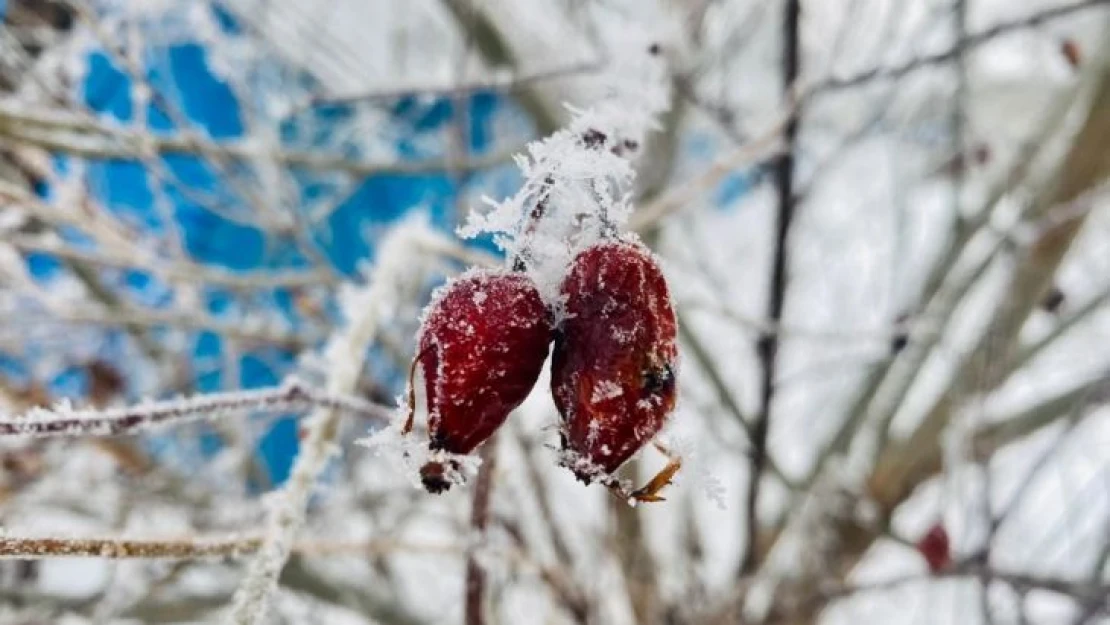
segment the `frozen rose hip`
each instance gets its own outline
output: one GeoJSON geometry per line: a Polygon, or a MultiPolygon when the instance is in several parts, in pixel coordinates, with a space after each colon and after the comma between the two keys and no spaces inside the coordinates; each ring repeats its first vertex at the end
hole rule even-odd
{"type": "MultiPolygon", "coordinates": [[[[676,321],[664,275],[648,251],[638,244],[610,240],[584,250],[575,259],[560,288],[565,300],[565,317],[556,331],[552,365],[552,394],[563,421],[563,447],[569,459],[567,464],[583,482],[603,481],[658,434],[675,406],[676,393],[676,321]]],[[[631,495],[639,501],[654,501],[678,468],[678,460],[674,461],[647,486],[631,495]]]]}
{"type": "MultiPolygon", "coordinates": [[[[533,283],[527,276],[517,273],[473,273],[461,277],[442,288],[427,309],[418,338],[418,349],[412,372],[420,365],[427,399],[429,448],[456,454],[468,454],[492,435],[514,409],[522,403],[534,386],[546,358],[551,329],[550,316],[533,283]]],[[[429,492],[438,493],[449,489],[448,469],[438,462],[430,462],[421,469],[422,482],[429,492]]],[[[414,409],[414,390],[410,381],[410,408],[414,409]]],[[[412,413],[404,431],[411,431],[412,413]]]]}

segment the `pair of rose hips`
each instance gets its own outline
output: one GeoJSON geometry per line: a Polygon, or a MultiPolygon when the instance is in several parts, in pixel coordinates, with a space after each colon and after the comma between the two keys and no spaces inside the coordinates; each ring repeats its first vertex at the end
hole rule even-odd
{"type": "MultiPolygon", "coordinates": [[[[558,314],[548,308],[530,277],[520,272],[472,272],[445,286],[430,303],[422,324],[411,375],[421,366],[427,400],[430,450],[466,455],[490,437],[528,396],[543,368],[549,345],[553,340],[551,391],[562,420],[562,461],[583,483],[600,482],[622,496],[638,501],[659,501],[658,492],[668,484],[681,463],[675,457],[646,487],[626,494],[612,474],[660,431],[676,402],[676,322],[664,276],[649,252],[638,243],[613,239],[598,243],[577,254],[561,285],[561,309],[558,314]]],[[[444,462],[430,461],[421,468],[421,480],[428,492],[439,493],[451,487],[444,462]]],[[[412,431],[414,391],[410,376],[410,415],[402,432],[412,431]]]]}

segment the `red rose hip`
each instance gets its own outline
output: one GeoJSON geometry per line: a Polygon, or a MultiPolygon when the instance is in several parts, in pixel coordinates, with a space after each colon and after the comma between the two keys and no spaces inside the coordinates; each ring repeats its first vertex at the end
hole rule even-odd
{"type": "MultiPolygon", "coordinates": [[[[472,273],[461,277],[442,288],[427,309],[418,338],[418,350],[412,366],[412,376],[418,364],[423,372],[428,412],[429,448],[456,454],[467,454],[489,438],[531,391],[546,359],[551,330],[550,315],[533,283],[527,276],[517,273],[472,273]]],[[[421,469],[422,482],[429,492],[438,493],[449,489],[448,469],[438,462],[430,462],[421,469]]],[[[410,378],[410,416],[403,432],[411,431],[415,392],[410,378]]]]}
{"type": "MultiPolygon", "coordinates": [[[[665,278],[649,251],[636,243],[609,241],[588,248],[576,257],[560,288],[565,300],[565,318],[556,330],[552,367],[552,395],[563,420],[563,446],[569,466],[584,483],[600,480],[613,488],[611,474],[656,436],[674,408],[676,395],[676,322],[665,278]]],[[[658,494],[677,470],[680,462],[673,458],[670,465],[646,486],[630,496],[639,501],[660,501],[658,494]]]]}

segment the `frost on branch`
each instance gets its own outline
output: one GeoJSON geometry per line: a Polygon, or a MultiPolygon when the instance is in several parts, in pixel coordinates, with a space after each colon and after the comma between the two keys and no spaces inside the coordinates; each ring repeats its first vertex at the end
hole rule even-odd
{"type": "MultiPolygon", "coordinates": [[[[281,490],[269,495],[266,531],[257,556],[252,562],[246,578],[236,595],[228,622],[247,625],[263,621],[279,575],[287,560],[295,537],[304,523],[308,500],[313,486],[336,451],[335,438],[338,432],[338,412],[327,406],[313,411],[305,426],[306,433],[287,482],[281,490]]],[[[389,323],[398,308],[403,288],[419,264],[418,241],[426,227],[421,221],[409,221],[401,224],[387,235],[381,245],[377,263],[369,275],[369,284],[346,291],[339,300],[346,323],[333,334],[323,350],[323,358],[328,367],[327,390],[332,393],[346,394],[354,391],[367,352],[382,325],[389,323]]]]}
{"type": "Polygon", "coordinates": [[[0,436],[43,437],[80,436],[111,436],[136,433],[160,426],[203,420],[212,420],[231,412],[251,411],[272,413],[293,412],[316,406],[367,416],[375,420],[383,420],[387,412],[385,408],[355,397],[327,393],[310,387],[295,378],[290,378],[280,387],[256,390],[213,393],[184,398],[143,402],[120,408],[97,410],[76,409],[67,399],[48,409],[35,408],[22,415],[14,417],[0,416],[0,436]]]}

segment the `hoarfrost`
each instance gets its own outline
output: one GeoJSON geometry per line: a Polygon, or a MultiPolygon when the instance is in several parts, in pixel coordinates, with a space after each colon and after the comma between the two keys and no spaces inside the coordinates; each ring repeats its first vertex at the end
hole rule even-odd
{"type": "Polygon", "coordinates": [[[656,117],[668,106],[669,96],[663,61],[649,53],[646,37],[643,46],[623,59],[616,59],[611,69],[613,86],[606,98],[589,108],[566,107],[573,116],[568,126],[543,139],[529,143],[526,155],[516,155],[515,161],[525,180],[518,192],[500,202],[485,196],[486,212],[472,211],[457,234],[466,239],[489,233],[509,257],[519,262],[535,281],[545,302],[557,308],[559,285],[573,255],[604,236],[613,236],[625,227],[632,210],[630,191],[635,174],[631,161],[649,130],[657,128],[656,117]]]}
{"type": "Polygon", "coordinates": [[[618,397],[623,393],[622,387],[618,384],[610,380],[600,380],[594,390],[591,399],[591,403],[598,403],[610,399],[618,397]]]}

